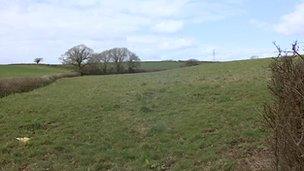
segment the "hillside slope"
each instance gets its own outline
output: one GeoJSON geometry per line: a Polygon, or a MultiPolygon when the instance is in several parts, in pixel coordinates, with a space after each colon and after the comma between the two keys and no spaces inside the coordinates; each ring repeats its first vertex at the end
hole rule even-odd
{"type": "Polygon", "coordinates": [[[171,169],[177,170],[186,169],[229,169],[234,168],[237,160],[245,157],[254,150],[262,149],[265,135],[259,120],[259,109],[268,98],[266,84],[269,60],[236,61],[235,62],[202,64],[200,66],[150,73],[100,76],[92,76],[64,79],[60,80],[49,86],[27,93],[11,95],[0,100],[0,167],[5,170],[14,168],[39,170],[43,169],[68,170],[74,168],[82,170],[87,169],[105,170],[110,169],[124,170],[171,169]],[[32,138],[28,145],[21,144],[14,139],[25,136],[32,138]]]}

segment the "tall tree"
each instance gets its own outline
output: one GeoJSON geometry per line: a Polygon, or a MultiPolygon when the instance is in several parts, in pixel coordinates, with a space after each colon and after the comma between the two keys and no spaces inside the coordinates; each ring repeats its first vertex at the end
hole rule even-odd
{"type": "Polygon", "coordinates": [[[107,73],[108,71],[108,66],[111,60],[111,58],[110,54],[108,50],[104,51],[103,52],[94,54],[91,61],[93,63],[101,63],[102,65],[102,67],[103,73],[107,73]]]}
{"type": "Polygon", "coordinates": [[[124,63],[126,59],[128,54],[128,49],[126,48],[115,48],[108,50],[106,53],[111,59],[115,66],[117,74],[118,73],[119,73],[123,72],[124,68],[123,65],[123,61],[124,63]]]}
{"type": "Polygon", "coordinates": [[[135,71],[140,65],[140,59],[136,54],[132,52],[127,52],[129,53],[127,61],[128,71],[131,73],[135,72],[135,71]]]}
{"type": "Polygon", "coordinates": [[[134,69],[140,64],[138,63],[140,60],[136,54],[130,51],[126,48],[114,48],[103,52],[105,53],[107,57],[109,57],[114,64],[117,73],[119,73],[123,72],[124,68],[124,63],[127,63],[129,71],[135,72],[134,71],[134,69]]]}
{"type": "Polygon", "coordinates": [[[94,52],[92,49],[84,45],[79,45],[74,47],[73,47],[66,52],[64,53],[60,59],[61,60],[63,64],[73,65],[74,66],[78,68],[76,69],[80,72],[84,65],[86,65],[88,61],[92,56],[94,52]]]}

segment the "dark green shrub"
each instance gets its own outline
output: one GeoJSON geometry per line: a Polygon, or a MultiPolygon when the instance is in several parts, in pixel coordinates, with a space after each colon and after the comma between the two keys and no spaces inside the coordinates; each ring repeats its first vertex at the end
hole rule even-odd
{"type": "Polygon", "coordinates": [[[200,64],[200,61],[199,61],[195,59],[191,59],[186,61],[185,62],[184,66],[195,66],[200,64]]]}

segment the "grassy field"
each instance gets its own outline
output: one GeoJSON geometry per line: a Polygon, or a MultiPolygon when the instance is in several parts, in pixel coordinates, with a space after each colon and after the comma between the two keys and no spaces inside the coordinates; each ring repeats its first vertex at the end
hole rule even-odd
{"type": "MultiPolygon", "coordinates": [[[[58,66],[37,65],[20,64],[16,64],[18,65],[0,65],[0,79],[3,78],[24,77],[41,76],[45,75],[49,75],[59,73],[63,73],[68,72],[71,70],[58,66]]],[[[165,70],[177,68],[182,67],[184,63],[183,62],[171,61],[156,61],[154,62],[141,62],[141,69],[147,70],[148,71],[165,70]]]]}
{"type": "Polygon", "coordinates": [[[259,119],[259,111],[262,105],[269,97],[266,86],[269,60],[251,60],[222,63],[207,63],[198,66],[151,73],[98,76],[87,76],[75,78],[62,79],[46,87],[38,89],[28,93],[16,94],[0,99],[0,167],[4,170],[12,169],[55,170],[156,170],[214,170],[233,169],[239,159],[246,157],[254,151],[264,148],[263,142],[266,134],[262,128],[259,119]],[[32,138],[28,144],[20,144],[15,138],[26,136],[32,138]]]}
{"type": "Polygon", "coordinates": [[[146,62],[141,62],[141,68],[145,70],[165,70],[178,68],[183,66],[184,64],[184,62],[172,61],[144,61],[146,62]]]}
{"type": "Polygon", "coordinates": [[[3,78],[22,77],[27,77],[38,76],[54,74],[59,73],[69,72],[69,70],[65,69],[66,68],[52,66],[52,67],[45,65],[24,65],[18,64],[20,65],[0,65],[0,79],[3,78]]]}

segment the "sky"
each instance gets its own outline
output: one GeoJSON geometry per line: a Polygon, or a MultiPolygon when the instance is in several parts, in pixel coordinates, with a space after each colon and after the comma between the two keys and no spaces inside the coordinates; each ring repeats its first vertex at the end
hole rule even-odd
{"type": "Polygon", "coordinates": [[[115,47],[126,47],[137,54],[143,60],[184,60],[189,59],[225,61],[247,59],[253,56],[264,57],[276,55],[275,48],[271,42],[275,41],[284,48],[289,48],[291,43],[297,39],[302,44],[304,36],[304,0],[63,0],[0,0],[0,64],[17,63],[31,63],[35,57],[43,57],[45,63],[60,63],[59,59],[62,54],[70,48],[80,44],[84,44],[98,52],[115,47]]]}

